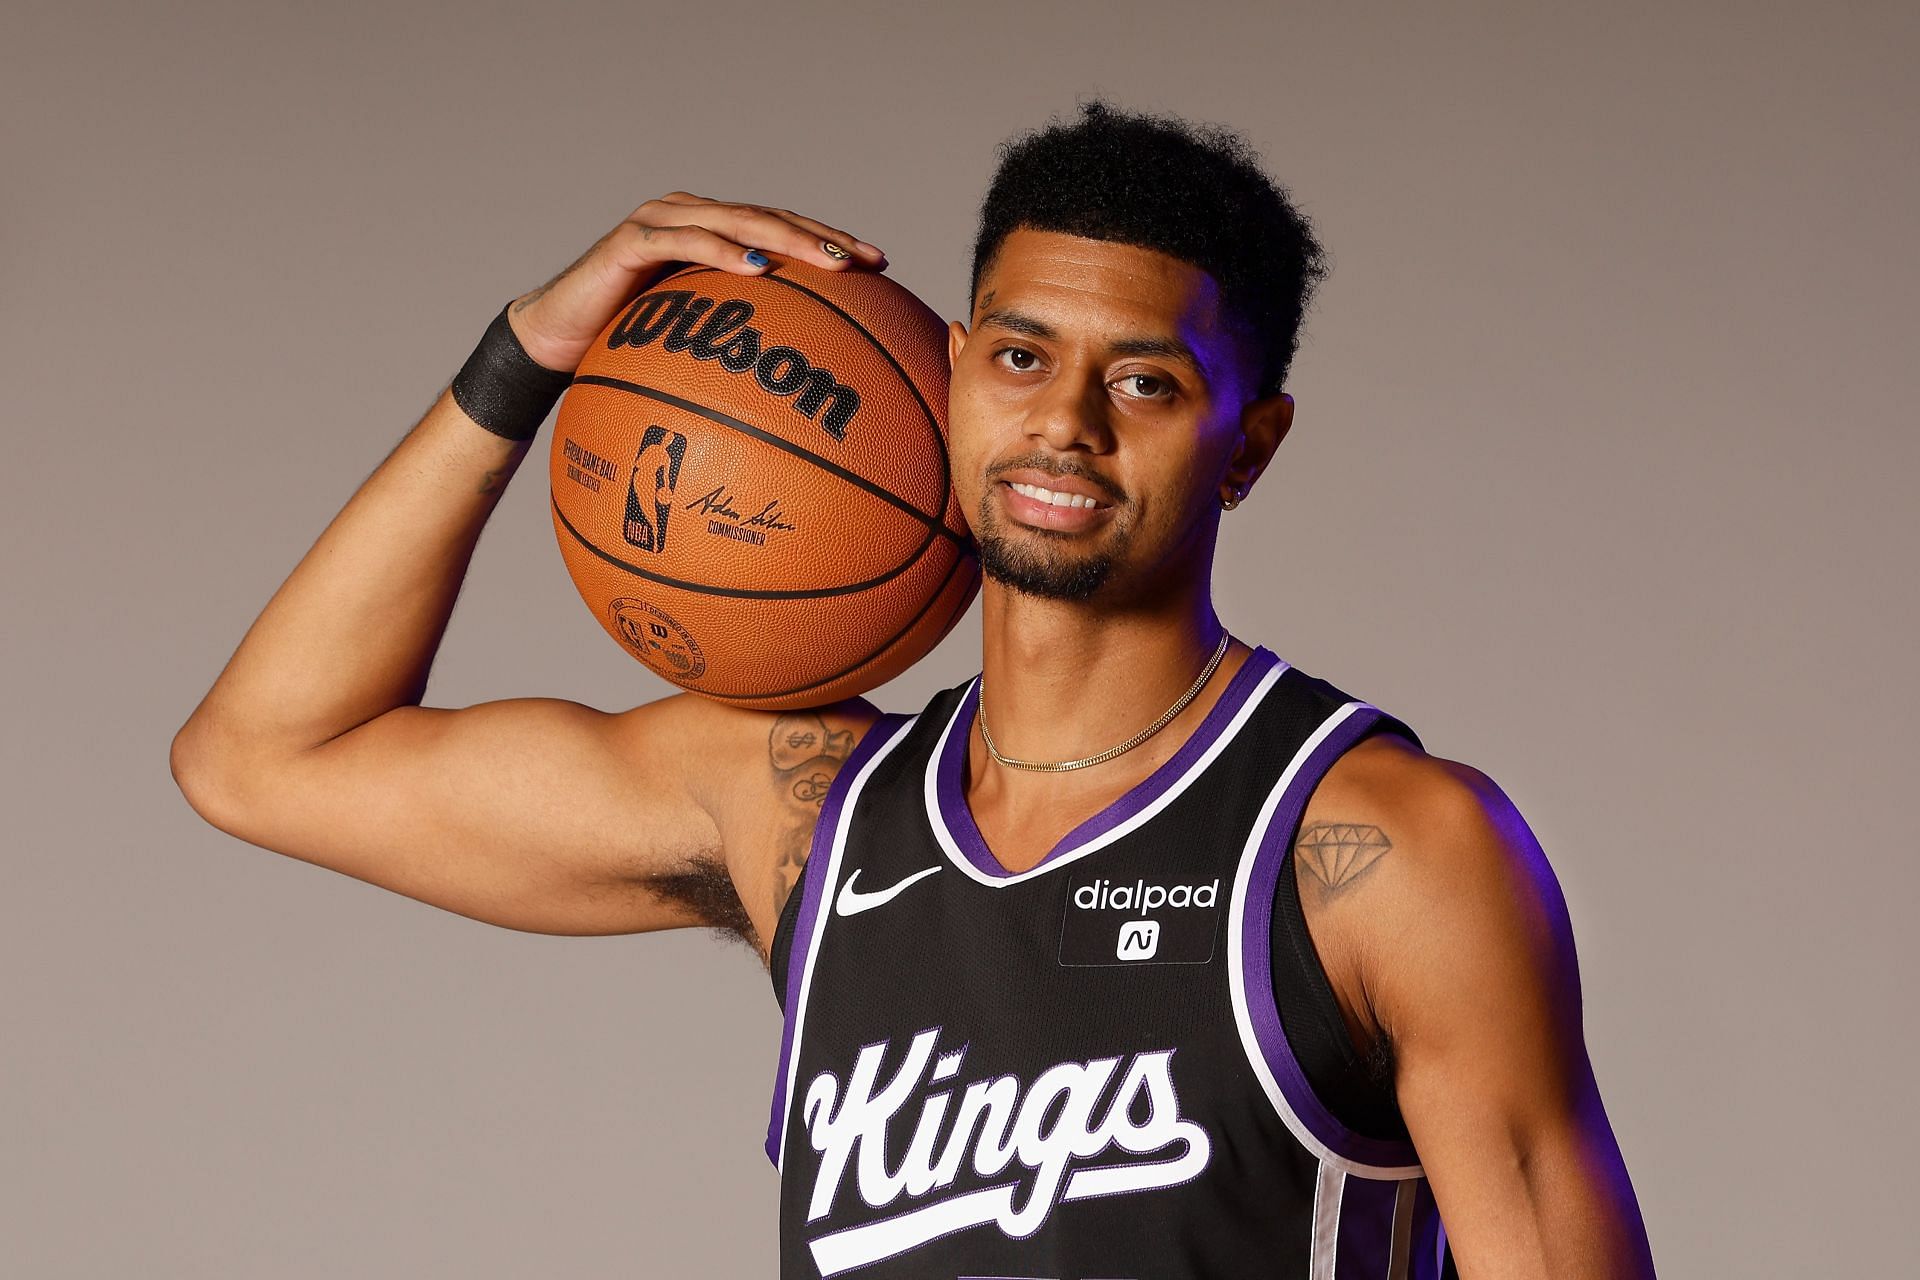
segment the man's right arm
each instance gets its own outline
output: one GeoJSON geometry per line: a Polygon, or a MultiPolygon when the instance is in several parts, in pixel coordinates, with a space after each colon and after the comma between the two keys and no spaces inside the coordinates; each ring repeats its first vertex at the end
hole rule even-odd
{"type": "MultiPolygon", "coordinates": [[[[598,934],[702,924],[736,928],[756,941],[771,934],[787,844],[806,815],[796,808],[771,738],[782,714],[739,709],[686,693],[615,714],[556,699],[517,699],[457,709],[420,706],[428,675],[481,529],[529,447],[482,429],[446,392],[346,504],[267,605],[172,745],[172,772],[192,806],[216,826],[258,844],[480,920],[535,932],[598,934]]],[[[571,369],[612,316],[669,261],[697,261],[749,275],[745,244],[840,269],[854,265],[820,250],[826,235],[856,247],[868,266],[885,260],[846,234],[786,211],[724,204],[679,192],[642,206],[554,280],[514,301],[510,323],[531,357],[548,368],[571,369]]],[[[850,747],[878,713],[859,698],[812,713],[824,740],[850,747]]],[[[830,751],[812,766],[813,779],[838,769],[830,751]]]]}
{"type": "Polygon", "coordinates": [[[784,897],[804,863],[824,788],[877,715],[862,699],[802,714],[739,710],[684,692],[616,714],[557,699],[511,699],[455,709],[401,705],[320,744],[293,750],[231,746],[196,768],[194,752],[213,749],[183,732],[175,753],[175,771],[191,804],[215,826],[253,844],[314,863],[476,920],[530,932],[579,935],[630,933],[693,925],[739,932],[764,956],[784,897]],[[800,759],[783,742],[797,735],[821,740],[800,759]]]}

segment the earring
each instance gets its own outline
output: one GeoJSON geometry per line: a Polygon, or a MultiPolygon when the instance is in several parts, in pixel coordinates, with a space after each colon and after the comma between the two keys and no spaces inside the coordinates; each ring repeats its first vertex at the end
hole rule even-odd
{"type": "Polygon", "coordinates": [[[1220,504],[1222,510],[1230,511],[1236,508],[1245,496],[1246,492],[1244,488],[1236,487],[1231,498],[1221,497],[1220,504]]]}

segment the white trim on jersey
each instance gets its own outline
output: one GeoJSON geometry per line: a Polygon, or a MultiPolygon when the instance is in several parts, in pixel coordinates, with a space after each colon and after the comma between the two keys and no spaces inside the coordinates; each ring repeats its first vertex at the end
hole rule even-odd
{"type": "Polygon", "coordinates": [[[1411,1258],[1412,1226],[1416,1195],[1421,1180],[1408,1179],[1399,1183],[1396,1192],[1392,1223],[1387,1280],[1407,1280],[1411,1258]]]}
{"type": "Polygon", "coordinates": [[[1297,1140],[1324,1163],[1346,1173],[1377,1180],[1396,1180],[1423,1176],[1421,1165],[1375,1166],[1346,1157],[1324,1144],[1295,1113],[1267,1062],[1254,1029],[1247,1000],[1244,939],[1248,884],[1257,856],[1283,796],[1315,749],[1347,718],[1363,710],[1372,710],[1370,704],[1352,700],[1333,713],[1304,741],[1268,795],[1248,837],[1236,873],[1229,910],[1228,937],[1229,980],[1235,1020],[1246,1057],[1273,1106],[1297,1140]]]}
{"type": "Polygon", "coordinates": [[[1339,1227],[1346,1173],[1324,1158],[1318,1166],[1315,1187],[1309,1257],[1309,1280],[1335,1280],[1338,1257],[1339,1227]]]}
{"type": "MultiPolygon", "coordinates": [[[[856,802],[873,770],[903,739],[920,717],[916,715],[903,721],[892,736],[875,750],[852,780],[841,801],[819,900],[812,926],[795,1008],[792,1012],[793,1030],[786,1069],[785,1087],[775,1168],[782,1171],[799,1062],[801,1058],[804,1023],[813,971],[825,929],[833,915],[841,861],[856,802]]],[[[803,892],[802,884],[795,887],[794,892],[803,892]]]]}
{"type": "Polygon", "coordinates": [[[925,807],[935,839],[952,863],[973,881],[996,888],[1010,886],[1068,865],[1122,838],[1149,820],[1185,791],[1228,746],[1290,664],[1278,658],[1249,693],[1227,726],[1199,757],[1157,797],[1127,819],[1070,850],[1051,857],[1026,871],[997,876],[979,870],[959,847],[946,822],[939,796],[940,769],[945,747],[967,698],[960,699],[932,750],[925,773],[925,807]]]}

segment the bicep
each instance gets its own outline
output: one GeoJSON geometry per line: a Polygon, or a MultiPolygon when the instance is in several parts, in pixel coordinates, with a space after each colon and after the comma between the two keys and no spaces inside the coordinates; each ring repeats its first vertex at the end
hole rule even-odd
{"type": "Polygon", "coordinates": [[[403,706],[292,757],[257,760],[227,774],[215,823],[242,839],[487,923],[544,934],[611,934],[707,923],[696,897],[674,892],[678,878],[710,876],[722,859],[717,826],[688,786],[688,767],[717,746],[702,711],[680,695],[617,715],[557,699],[511,699],[456,709],[403,706]]]}

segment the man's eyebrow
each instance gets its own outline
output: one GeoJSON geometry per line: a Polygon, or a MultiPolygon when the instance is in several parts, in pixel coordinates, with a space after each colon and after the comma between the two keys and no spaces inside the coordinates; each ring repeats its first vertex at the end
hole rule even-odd
{"type": "MultiPolygon", "coordinates": [[[[1156,356],[1186,364],[1203,382],[1207,380],[1206,368],[1188,345],[1177,337],[1137,336],[1118,339],[1109,344],[1109,349],[1116,354],[1156,356]]],[[[1056,340],[1059,335],[1053,327],[1038,318],[1011,308],[1001,307],[987,312],[980,317],[977,326],[994,325],[1021,334],[1043,340],[1056,340]]]]}
{"type": "Polygon", "coordinates": [[[1007,307],[1000,307],[988,311],[979,318],[978,325],[992,324],[1024,335],[1051,341],[1058,337],[1057,331],[1043,321],[1027,314],[1007,307]]]}
{"type": "Polygon", "coordinates": [[[1205,370],[1197,356],[1185,342],[1173,337],[1142,337],[1117,339],[1109,348],[1118,354],[1155,356],[1187,364],[1198,376],[1205,377],[1205,370]]]}

